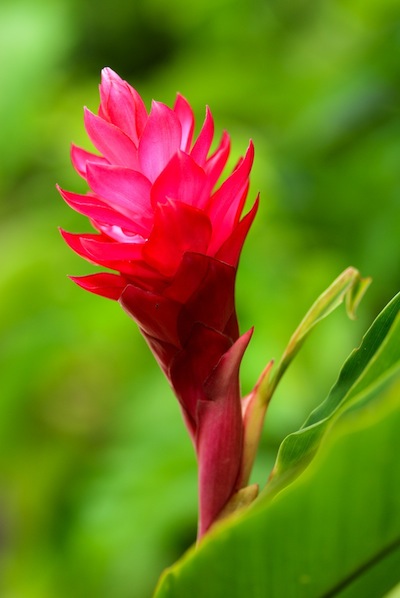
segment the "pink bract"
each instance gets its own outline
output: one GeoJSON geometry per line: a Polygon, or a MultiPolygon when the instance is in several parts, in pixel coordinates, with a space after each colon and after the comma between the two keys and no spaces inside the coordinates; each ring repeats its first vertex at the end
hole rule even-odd
{"type": "Polygon", "coordinates": [[[248,214],[242,218],[254,153],[252,143],[231,174],[222,183],[217,184],[230,154],[230,138],[225,132],[214,152],[210,151],[214,135],[214,123],[209,109],[197,138],[193,138],[195,122],[192,109],[186,99],[179,94],[172,109],[159,102],[153,102],[149,115],[137,91],[110,69],[104,68],[100,89],[101,104],[97,115],[85,109],[85,128],[99,155],[73,146],[71,154],[74,168],[86,180],[90,190],[85,196],[58,189],[68,205],[88,218],[96,232],[85,234],[73,234],[62,231],[64,239],[75,252],[90,262],[112,271],[72,279],[86,290],[118,301],[137,324],[179,400],[185,422],[194,444],[199,464],[199,538],[207,531],[238,487],[243,451],[243,426],[239,379],[239,366],[252,332],[239,336],[234,297],[235,278],[242,247],[257,210],[258,199],[248,214]]]}

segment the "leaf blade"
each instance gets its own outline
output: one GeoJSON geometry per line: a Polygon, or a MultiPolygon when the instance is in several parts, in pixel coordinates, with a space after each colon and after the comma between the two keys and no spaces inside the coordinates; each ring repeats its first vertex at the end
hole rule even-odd
{"type": "Polygon", "coordinates": [[[200,598],[205,595],[209,598],[240,598],[245,595],[250,598],[281,598],[317,598],[340,595],[349,598],[358,598],[360,588],[367,587],[371,596],[381,596],[400,580],[398,545],[400,541],[400,465],[394,447],[398,446],[398,431],[400,427],[400,374],[391,375],[391,384],[369,404],[357,412],[345,412],[326,436],[320,451],[309,467],[291,484],[274,497],[266,495],[246,511],[227,520],[215,528],[196,551],[190,551],[180,562],[165,573],[155,594],[155,598],[200,598]]]}
{"type": "Polygon", "coordinates": [[[372,387],[385,372],[393,367],[397,367],[400,361],[400,292],[392,300],[377,317],[363,338],[360,347],[352,352],[342,368],[338,378],[324,402],[312,412],[300,430],[287,436],[281,444],[274,469],[274,475],[281,475],[291,469],[295,476],[294,470],[306,465],[316,451],[325,431],[333,420],[346,405],[355,401],[358,393],[362,399],[362,389],[367,390],[368,384],[372,387]]]}

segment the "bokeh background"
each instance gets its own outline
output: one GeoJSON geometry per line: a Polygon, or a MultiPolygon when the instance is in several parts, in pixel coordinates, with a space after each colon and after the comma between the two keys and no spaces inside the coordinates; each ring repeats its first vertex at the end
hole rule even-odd
{"type": "Polygon", "coordinates": [[[196,464],[176,403],[135,327],[115,303],[83,292],[66,277],[95,270],[64,246],[57,227],[76,232],[89,231],[86,220],[70,210],[55,192],[55,183],[78,192],[86,190],[69,163],[70,141],[90,148],[83,128],[82,105],[97,110],[100,68],[110,66],[137,88],[149,106],[152,97],[171,105],[178,90],[191,102],[200,125],[206,103],[212,108],[218,134],[227,128],[233,140],[231,167],[253,138],[256,151],[250,198],[261,192],[261,208],[243,253],[237,287],[237,304],[242,330],[255,326],[255,334],[242,366],[242,391],[248,393],[268,359],[279,357],[292,331],[317,295],[350,264],[375,279],[354,323],[340,309],[314,333],[283,381],[269,412],[253,480],[265,484],[280,440],[302,423],[309,411],[325,397],[346,355],[356,346],[370,322],[399,287],[400,180],[400,6],[397,0],[168,0],[136,0],[84,2],[80,0],[3,0],[0,7],[0,52],[1,74],[0,113],[0,243],[2,258],[0,286],[0,595],[9,598],[143,598],[150,595],[163,568],[174,562],[193,541],[196,533],[196,464]]]}

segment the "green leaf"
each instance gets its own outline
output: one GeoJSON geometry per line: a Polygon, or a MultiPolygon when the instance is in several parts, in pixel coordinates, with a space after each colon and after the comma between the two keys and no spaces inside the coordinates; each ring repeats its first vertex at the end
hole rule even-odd
{"type": "Polygon", "coordinates": [[[328,398],[310,417],[305,428],[290,440],[295,453],[281,452],[278,460],[281,468],[268,485],[274,491],[265,491],[247,508],[216,524],[196,549],[190,550],[179,562],[164,573],[155,594],[156,598],[226,598],[265,598],[316,598],[336,596],[351,598],[382,596],[400,581],[400,462],[399,457],[400,403],[400,377],[399,348],[400,344],[399,295],[380,314],[365,336],[359,349],[351,354],[328,398]],[[314,428],[319,430],[317,438],[311,432],[314,428]]]}
{"type": "Polygon", "coordinates": [[[274,476],[284,476],[287,483],[289,470],[294,475],[298,474],[298,469],[305,467],[315,453],[324,434],[333,421],[343,410],[369,396],[373,394],[374,387],[383,382],[400,363],[400,319],[399,315],[400,303],[400,292],[385,308],[375,320],[365,335],[359,348],[353,351],[345,363],[336,382],[325,401],[318,408],[313,411],[301,429],[285,438],[280,447],[274,470],[274,476]]]}
{"type": "Polygon", "coordinates": [[[272,361],[268,364],[262,373],[252,393],[243,400],[248,403],[244,409],[245,415],[244,419],[245,425],[242,472],[239,480],[241,486],[246,486],[248,482],[253,465],[261,435],[265,414],[272,397],[284,373],[310,333],[317,324],[334,310],[344,301],[349,317],[354,318],[357,307],[371,282],[370,278],[363,279],[355,268],[349,267],[319,296],[304,317],[292,336],[274,372],[272,361]]]}
{"type": "Polygon", "coordinates": [[[354,319],[357,308],[368,287],[371,283],[371,278],[367,278],[363,279],[355,268],[349,267],[321,294],[308,311],[292,336],[287,346],[274,374],[267,379],[261,390],[265,402],[269,401],[279,382],[287,368],[295,356],[310,333],[317,324],[331,313],[345,300],[345,303],[347,312],[350,318],[354,319]]]}
{"type": "Polygon", "coordinates": [[[381,597],[400,581],[400,464],[398,456],[400,421],[400,377],[393,376],[385,391],[360,410],[345,412],[331,429],[315,459],[296,480],[273,498],[267,495],[256,501],[254,506],[216,526],[197,549],[189,551],[175,566],[166,571],[155,594],[156,598],[227,598],[265,598],[316,598],[336,596],[351,598],[363,596],[381,597]]]}

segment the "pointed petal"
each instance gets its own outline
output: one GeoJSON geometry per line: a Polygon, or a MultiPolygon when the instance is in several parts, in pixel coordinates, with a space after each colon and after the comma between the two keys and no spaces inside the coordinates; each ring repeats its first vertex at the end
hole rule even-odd
{"type": "Polygon", "coordinates": [[[214,123],[212,115],[210,110],[208,106],[206,108],[206,114],[204,122],[199,134],[194,144],[191,154],[192,158],[201,166],[205,165],[207,156],[211,146],[213,140],[214,130],[214,123]]]}
{"type": "Polygon", "coordinates": [[[81,240],[82,246],[93,259],[97,260],[110,262],[115,261],[128,261],[141,259],[142,249],[142,245],[134,243],[107,242],[99,240],[98,235],[86,236],[81,240]]]}
{"type": "Polygon", "coordinates": [[[135,221],[136,225],[136,230],[140,226],[141,232],[147,236],[151,229],[152,225],[152,209],[150,203],[150,199],[151,183],[145,176],[138,172],[130,169],[118,166],[93,164],[89,163],[87,167],[87,176],[88,183],[95,194],[99,196],[106,204],[135,221]]]}
{"type": "Polygon", "coordinates": [[[79,277],[70,277],[77,285],[86,290],[98,295],[115,300],[118,300],[127,283],[125,279],[121,276],[109,273],[100,273],[79,277]]]}
{"type": "Polygon", "coordinates": [[[83,149],[73,144],[71,146],[71,160],[73,165],[75,169],[82,178],[86,179],[86,169],[88,161],[89,162],[102,164],[106,164],[110,163],[104,157],[94,154],[83,149]]]}
{"type": "Polygon", "coordinates": [[[194,127],[194,118],[193,111],[191,107],[185,98],[178,93],[173,110],[178,117],[181,125],[182,131],[182,137],[181,142],[180,149],[185,152],[189,152],[190,147],[192,142],[194,127]]]}
{"type": "Polygon", "coordinates": [[[207,161],[204,167],[207,177],[209,193],[211,191],[217,182],[227,162],[230,151],[230,139],[228,134],[224,132],[220,143],[217,149],[207,161]]]}
{"type": "Polygon", "coordinates": [[[88,217],[96,222],[105,223],[121,227],[133,232],[137,232],[134,229],[135,224],[132,220],[115,210],[111,208],[94,196],[89,194],[85,195],[77,194],[60,189],[62,188],[57,187],[61,195],[68,205],[78,212],[88,217]]]}
{"type": "Polygon", "coordinates": [[[150,265],[166,276],[171,276],[177,271],[183,255],[187,251],[206,253],[211,233],[211,225],[207,216],[201,211],[180,202],[169,201],[162,205],[158,204],[154,218],[154,227],[146,244],[143,249],[143,256],[150,265]]]}
{"type": "Polygon", "coordinates": [[[231,265],[236,269],[237,269],[242,248],[247,235],[257,212],[259,203],[259,196],[257,196],[255,203],[249,212],[242,219],[235,228],[233,232],[223,244],[217,252],[215,256],[218,259],[231,265]]]}
{"type": "Polygon", "coordinates": [[[131,139],[120,129],[113,124],[94,114],[85,107],[84,119],[86,130],[92,142],[98,151],[111,163],[133,169],[138,170],[138,165],[137,148],[131,139]]]}
{"type": "Polygon", "coordinates": [[[234,216],[236,220],[240,215],[241,200],[244,190],[248,187],[250,171],[254,160],[254,148],[251,141],[244,158],[228,178],[223,183],[213,196],[210,211],[213,218],[218,219],[229,210],[229,214],[234,216]]]}
{"type": "Polygon", "coordinates": [[[237,481],[240,470],[243,441],[243,432],[239,386],[239,366],[252,334],[251,329],[237,340],[235,344],[222,356],[218,364],[205,383],[205,388],[207,400],[199,401],[197,414],[198,418],[196,441],[199,466],[199,539],[207,531],[229,499],[237,489],[237,481]]]}
{"type": "Polygon", "coordinates": [[[137,146],[139,138],[147,118],[147,113],[143,102],[139,95],[127,82],[122,79],[110,68],[104,68],[102,71],[102,81],[100,86],[101,108],[101,115],[129,136],[137,146]]]}
{"type": "Polygon", "coordinates": [[[154,183],[151,193],[152,202],[154,206],[158,203],[165,203],[167,198],[171,198],[196,207],[202,209],[208,199],[208,194],[206,184],[206,176],[204,170],[196,164],[190,156],[180,151],[178,151],[173,157],[154,183]]]}
{"type": "Polygon", "coordinates": [[[143,101],[141,97],[137,91],[133,87],[129,87],[134,100],[136,117],[135,118],[137,138],[139,142],[141,136],[143,132],[148,119],[148,115],[147,110],[143,101]]]}
{"type": "Polygon", "coordinates": [[[213,237],[210,249],[210,254],[218,250],[224,241],[228,238],[239,219],[245,202],[249,185],[249,176],[254,156],[254,150],[251,142],[243,160],[230,176],[213,195],[210,201],[209,214],[213,227],[213,237]]]}
{"type": "MultiPolygon", "coordinates": [[[[103,234],[108,238],[119,243],[137,243],[141,244],[145,242],[146,238],[138,232],[133,232],[115,225],[109,224],[102,222],[91,220],[90,221],[94,228],[103,234]]],[[[135,226],[135,222],[131,222],[131,229],[135,226]]]]}
{"type": "Polygon", "coordinates": [[[91,239],[98,238],[98,235],[94,234],[78,234],[70,233],[60,228],[60,232],[63,238],[70,248],[76,253],[91,263],[98,265],[99,263],[82,244],[84,239],[91,239]]]}
{"type": "Polygon", "coordinates": [[[113,248],[118,247],[117,243],[98,241],[99,236],[90,234],[74,234],[61,230],[62,236],[71,249],[79,255],[91,263],[117,271],[131,280],[139,279],[139,280],[148,278],[148,274],[154,272],[149,268],[144,267],[144,263],[139,259],[118,259],[117,251],[113,248]]]}
{"type": "Polygon", "coordinates": [[[174,154],[180,147],[182,132],[181,126],[177,115],[169,108],[165,105],[161,103],[153,101],[151,111],[139,143],[138,153],[139,155],[140,170],[153,182],[165,167],[174,154]]]}

